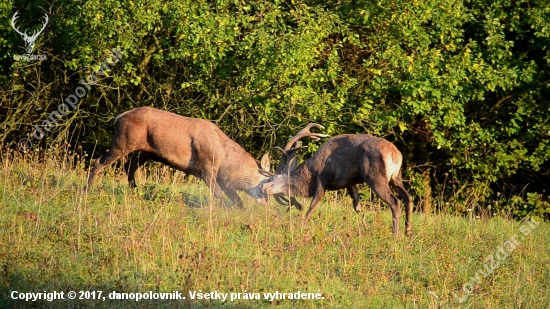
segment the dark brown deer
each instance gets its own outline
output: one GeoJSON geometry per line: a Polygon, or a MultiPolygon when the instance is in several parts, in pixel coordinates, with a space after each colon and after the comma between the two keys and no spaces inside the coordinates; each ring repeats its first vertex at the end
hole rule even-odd
{"type": "Polygon", "coordinates": [[[332,137],[322,144],[312,157],[296,167],[296,161],[295,152],[301,148],[298,142],[300,138],[309,137],[317,139],[325,136],[310,132],[311,127],[323,127],[317,124],[309,124],[287,143],[284,149],[279,168],[282,163],[285,167],[275,174],[262,171],[263,175],[268,175],[272,177],[270,182],[263,184],[262,189],[267,194],[308,197],[313,197],[311,204],[303,221],[307,220],[327,190],[337,190],[345,188],[353,200],[353,207],[358,212],[361,208],[357,184],[366,182],[375,193],[384,201],[389,204],[393,219],[393,235],[398,236],[398,223],[400,210],[399,199],[391,192],[390,185],[395,189],[406,205],[406,220],[405,225],[407,236],[413,232],[410,223],[412,208],[412,198],[403,185],[401,173],[402,155],[396,147],[387,140],[366,134],[348,134],[332,137]]]}
{"type": "Polygon", "coordinates": [[[97,174],[106,167],[122,157],[132,154],[124,166],[131,188],[135,187],[135,173],[137,169],[149,160],[160,162],[176,169],[195,176],[203,180],[216,197],[223,200],[223,192],[227,195],[235,205],[242,206],[242,201],[235,191],[243,190],[259,203],[265,205],[268,197],[261,190],[261,185],[270,179],[258,172],[258,168],[269,170],[269,155],[264,155],[260,164],[238,144],[232,140],[213,123],[202,119],[189,118],[168,112],[148,107],[140,107],[118,115],[115,120],[114,140],[109,151],[96,161],[90,174],[85,191],[88,192],[97,174]]]}

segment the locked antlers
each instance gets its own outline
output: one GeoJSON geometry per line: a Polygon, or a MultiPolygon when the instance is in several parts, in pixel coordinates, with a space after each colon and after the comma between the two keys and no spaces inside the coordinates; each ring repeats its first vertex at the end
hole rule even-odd
{"type": "Polygon", "coordinates": [[[289,140],[283,149],[277,146],[275,148],[280,150],[283,154],[281,158],[280,162],[276,170],[276,174],[285,174],[292,170],[296,165],[296,151],[303,149],[308,147],[306,146],[301,146],[300,139],[308,137],[316,141],[320,140],[320,138],[329,137],[329,135],[311,132],[311,128],[315,128],[324,129],[322,125],[315,123],[309,123],[306,127],[301,130],[293,137],[289,140]]]}
{"type": "MultiPolygon", "coordinates": [[[[301,130],[293,137],[288,141],[284,148],[284,149],[278,146],[273,147],[283,152],[278,166],[275,173],[263,170],[258,171],[262,174],[272,179],[279,175],[286,175],[296,167],[296,152],[300,149],[307,148],[307,146],[301,146],[300,139],[307,137],[309,137],[316,141],[324,137],[329,137],[329,135],[311,132],[311,128],[315,128],[324,129],[324,127],[316,123],[309,123],[306,127],[301,130]]],[[[302,205],[292,196],[289,204],[289,200],[283,195],[277,194],[273,196],[279,204],[286,205],[291,204],[301,211],[302,205]]]]}

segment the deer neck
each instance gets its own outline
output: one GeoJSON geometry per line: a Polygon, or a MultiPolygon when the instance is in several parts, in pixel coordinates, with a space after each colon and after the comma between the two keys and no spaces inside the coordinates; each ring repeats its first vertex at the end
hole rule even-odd
{"type": "Polygon", "coordinates": [[[312,188],[314,188],[312,175],[305,163],[298,166],[291,172],[287,182],[290,188],[292,196],[310,197],[314,195],[312,188]]]}
{"type": "Polygon", "coordinates": [[[264,180],[267,180],[267,177],[261,175],[258,171],[258,167],[254,158],[237,144],[233,142],[228,145],[226,145],[225,150],[228,158],[232,158],[232,159],[225,161],[218,172],[218,179],[228,188],[235,190],[245,190],[253,188],[264,180]]]}

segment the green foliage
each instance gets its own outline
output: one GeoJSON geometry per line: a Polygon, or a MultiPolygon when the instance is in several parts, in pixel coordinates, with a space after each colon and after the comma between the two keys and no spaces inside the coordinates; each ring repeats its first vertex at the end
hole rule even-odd
{"type": "Polygon", "coordinates": [[[471,207],[472,198],[484,208],[500,193],[514,204],[525,186],[528,193],[537,194],[550,190],[550,124],[549,120],[550,4],[546,1],[442,1],[428,0],[381,2],[368,0],[350,1],[143,1],[93,0],[85,2],[62,0],[48,8],[50,23],[38,40],[35,52],[49,55],[46,61],[25,63],[13,60],[13,54],[22,54],[22,39],[11,29],[10,18],[16,10],[22,12],[21,25],[30,29],[37,26],[44,9],[36,1],[4,2],[0,7],[0,62],[1,120],[0,143],[6,146],[27,136],[79,86],[79,80],[97,72],[113,47],[125,51],[127,55],[101,78],[79,105],[79,109],[64,116],[40,144],[33,139],[35,150],[66,142],[99,152],[107,148],[111,139],[113,121],[117,114],[138,106],[153,106],[188,116],[212,119],[232,137],[256,154],[281,144],[307,122],[317,122],[324,125],[328,134],[368,132],[394,141],[405,155],[407,163],[406,177],[420,200],[424,191],[419,175],[429,169],[437,210],[458,212],[471,207]]]}
{"type": "Polygon", "coordinates": [[[512,197],[508,203],[502,206],[494,205],[496,206],[496,210],[507,213],[513,213],[517,217],[525,217],[529,215],[533,215],[543,217],[550,212],[550,203],[549,199],[542,196],[542,194],[532,193],[527,193],[525,197],[521,197],[516,195],[512,197]]]}

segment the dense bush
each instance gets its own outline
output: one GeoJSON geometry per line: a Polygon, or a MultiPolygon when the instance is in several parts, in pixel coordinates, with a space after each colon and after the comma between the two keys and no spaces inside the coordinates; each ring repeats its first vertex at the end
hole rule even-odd
{"type": "Polygon", "coordinates": [[[84,2],[63,0],[46,7],[39,1],[6,1],[0,4],[0,58],[1,124],[0,141],[6,148],[27,136],[78,87],[81,79],[98,72],[103,61],[110,63],[109,51],[116,47],[127,54],[82,98],[79,109],[64,116],[40,143],[34,140],[34,149],[45,148],[66,141],[91,149],[96,144],[101,151],[109,146],[114,116],[136,106],[153,106],[188,116],[211,119],[256,155],[283,141],[305,123],[314,121],[325,125],[329,134],[366,132],[385,137],[397,144],[406,157],[408,185],[425,211],[461,212],[471,208],[489,214],[504,212],[521,217],[534,210],[540,216],[549,216],[550,102],[550,4],[546,1],[475,0],[471,1],[430,0],[381,2],[367,1],[144,1],[92,0],[84,2]],[[50,22],[38,41],[34,52],[47,54],[47,61],[16,62],[12,55],[24,53],[22,38],[11,29],[10,20],[16,10],[21,13],[18,22],[22,29],[37,29],[45,11],[50,17],[50,22]]]}

